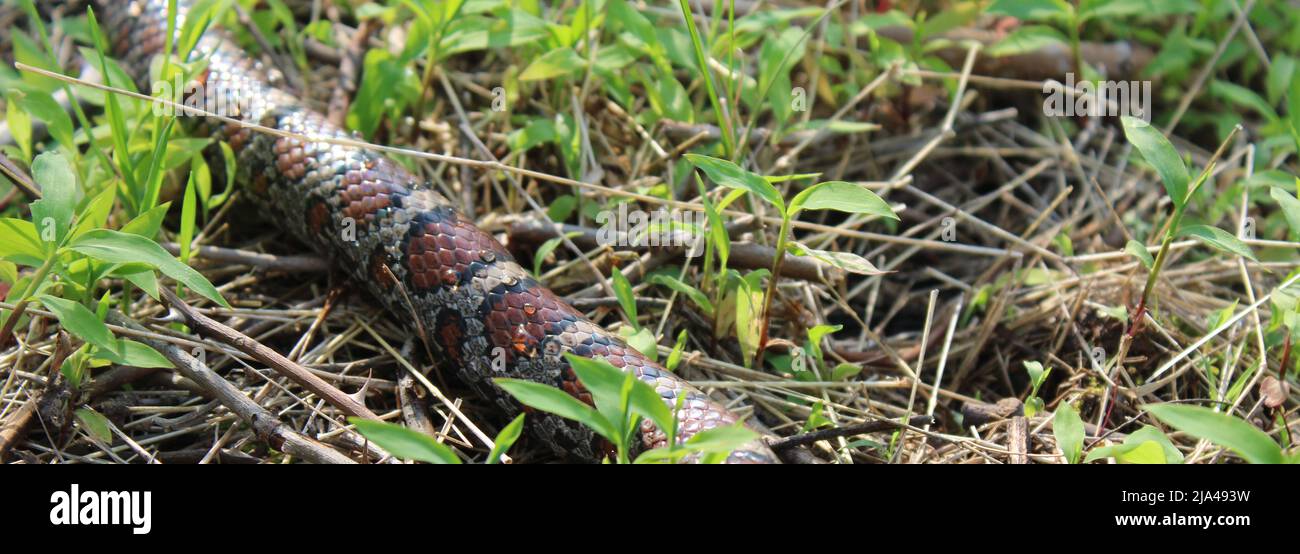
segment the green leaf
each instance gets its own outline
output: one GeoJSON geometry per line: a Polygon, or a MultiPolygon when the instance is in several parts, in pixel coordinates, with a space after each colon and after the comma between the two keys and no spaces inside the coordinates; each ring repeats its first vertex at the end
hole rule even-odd
{"type": "Polygon", "coordinates": [[[826,426],[831,426],[832,422],[825,414],[825,406],[823,401],[817,400],[811,408],[809,416],[802,428],[801,432],[806,433],[815,429],[826,426]]]}
{"type": "Polygon", "coordinates": [[[1122,444],[1093,449],[1085,459],[1085,463],[1108,457],[1114,457],[1117,462],[1125,464],[1180,464],[1183,460],[1183,455],[1166,435],[1156,428],[1145,424],[1141,429],[1129,435],[1122,444]]]}
{"type": "Polygon", "coordinates": [[[22,152],[24,161],[31,159],[32,153],[32,120],[29,114],[17,104],[14,92],[6,96],[9,107],[6,114],[6,121],[9,127],[10,133],[22,152]]]}
{"type": "Polygon", "coordinates": [[[1272,187],[1270,191],[1271,197],[1277,202],[1283,213],[1290,229],[1290,236],[1300,236],[1300,200],[1293,196],[1287,191],[1277,187],[1272,187]]]}
{"type": "Polygon", "coordinates": [[[1041,363],[1036,361],[1023,361],[1022,363],[1026,370],[1030,378],[1030,382],[1033,388],[1033,394],[1037,395],[1037,390],[1043,383],[1050,372],[1050,368],[1045,369],[1041,363]]]}
{"type": "Polygon", "coordinates": [[[77,419],[89,434],[106,443],[111,444],[113,440],[113,435],[110,424],[106,417],[89,408],[80,408],[75,411],[75,415],[77,419]]]}
{"type": "Polygon", "coordinates": [[[687,331],[684,329],[679,332],[673,349],[670,353],[665,364],[666,369],[670,371],[675,371],[681,360],[683,352],[687,342],[687,331]]]}
{"type": "Polygon", "coordinates": [[[184,193],[183,199],[179,233],[177,239],[179,245],[181,262],[185,264],[189,263],[196,222],[198,164],[193,163],[184,193]]]}
{"type": "Polygon", "coordinates": [[[12,218],[0,218],[0,259],[7,260],[24,265],[33,266],[38,266],[42,264],[46,255],[44,247],[36,228],[31,222],[12,218]]]}
{"type": "Polygon", "coordinates": [[[1083,0],[1080,5],[1080,20],[1085,20],[1097,18],[1117,18],[1138,16],[1148,18],[1184,13],[1195,13],[1200,7],[1200,3],[1195,0],[1083,0]]]}
{"type": "Polygon", "coordinates": [[[734,189],[746,190],[753,193],[772,205],[785,212],[785,204],[779,192],[774,186],[761,176],[743,169],[729,161],[697,154],[685,154],[686,159],[703,171],[718,185],[734,189]]]}
{"type": "Polygon", "coordinates": [[[116,350],[96,352],[95,356],[104,358],[114,363],[126,366],[145,368],[170,368],[174,365],[161,354],[148,345],[127,339],[118,339],[116,350]]]}
{"type": "Polygon", "coordinates": [[[1052,240],[1051,242],[1063,256],[1073,256],[1075,253],[1073,243],[1068,231],[1063,228],[1052,240]]]}
{"type": "Polygon", "coordinates": [[[729,260],[730,246],[730,239],[725,226],[718,211],[703,189],[702,181],[696,174],[697,185],[699,189],[708,221],[708,233],[709,239],[716,251],[721,269],[725,269],[729,260]]]}
{"type": "Polygon", "coordinates": [[[844,381],[860,373],[863,368],[859,365],[848,363],[839,363],[832,371],[832,381],[844,381]]]}
{"type": "Polygon", "coordinates": [[[84,378],[84,363],[86,351],[90,348],[90,344],[83,344],[71,355],[64,359],[60,367],[60,372],[70,386],[74,389],[80,388],[84,378]]]}
{"type": "MultiPolygon", "coordinates": [[[[1293,73],[1287,95],[1287,112],[1293,132],[1300,131],[1300,70],[1293,73]]],[[[1296,140],[1300,143],[1300,138],[1296,140]]]]}
{"type": "Polygon", "coordinates": [[[761,313],[764,295],[763,289],[743,279],[738,279],[739,284],[734,293],[735,301],[734,306],[736,337],[740,344],[743,356],[746,362],[753,360],[757,352],[760,335],[761,313]]]}
{"type": "Polygon", "coordinates": [[[502,455],[506,453],[509,449],[521,436],[526,414],[521,413],[498,434],[494,442],[494,446],[487,459],[486,463],[490,465],[498,463],[502,455]]]}
{"type": "Polygon", "coordinates": [[[1008,15],[1026,21],[1042,21],[1062,19],[1070,16],[1073,12],[1073,7],[1062,0],[996,0],[988,9],[986,13],[1008,15]]]}
{"type": "Polygon", "coordinates": [[[547,208],[547,214],[550,220],[556,222],[562,222],[568,220],[576,208],[578,199],[576,195],[569,194],[556,197],[547,208]]]}
{"type": "MultiPolygon", "coordinates": [[[[124,178],[128,192],[127,197],[133,200],[137,196],[136,191],[140,188],[135,178],[135,167],[130,156],[126,124],[120,101],[117,94],[105,94],[105,115],[109,123],[118,169],[124,178]]],[[[133,87],[133,80],[124,73],[116,63],[110,64],[106,53],[109,47],[108,42],[101,29],[93,9],[88,8],[87,13],[96,50],[82,49],[83,55],[87,60],[98,60],[100,69],[108,86],[133,87]]]]}
{"type": "MultiPolygon", "coordinates": [[[[555,237],[544,242],[538,249],[534,256],[534,275],[541,276],[541,267],[547,257],[563,243],[564,237],[555,237]]],[[[582,234],[582,232],[574,231],[565,234],[565,236],[571,239],[582,234]]]]}
{"type": "Polygon", "coordinates": [[[64,329],[97,348],[95,357],[105,359],[120,365],[145,368],[155,368],[172,367],[171,362],[151,347],[132,340],[115,338],[107,327],[97,316],[82,304],[48,295],[39,296],[40,302],[56,315],[64,329]]]}
{"type": "Polygon", "coordinates": [[[791,87],[789,76],[791,65],[804,58],[806,49],[805,31],[794,25],[779,32],[770,32],[761,45],[758,59],[759,63],[759,92],[766,91],[767,96],[766,100],[773,113],[777,125],[786,122],[793,113],[791,87]]]}
{"type": "Polygon", "coordinates": [[[76,239],[68,247],[84,255],[105,261],[116,263],[131,263],[138,262],[148,264],[203,296],[228,309],[229,305],[213,285],[199,273],[192,268],[180,262],[151,240],[140,236],[109,230],[102,229],[90,232],[76,239]]]}
{"type": "Polygon", "coordinates": [[[733,451],[757,439],[757,433],[745,427],[743,423],[736,423],[731,425],[718,427],[700,432],[690,437],[685,443],[686,448],[706,454],[702,461],[704,463],[721,463],[733,451]]]}
{"type": "Polygon", "coordinates": [[[450,448],[440,443],[432,437],[396,424],[354,417],[349,417],[347,421],[354,426],[359,433],[396,457],[437,464],[461,464],[460,460],[450,448]]]}
{"type": "Polygon", "coordinates": [[[582,357],[572,353],[566,353],[565,357],[581,384],[590,392],[598,411],[612,422],[621,421],[623,415],[621,397],[626,374],[605,360],[582,357]]]}
{"type": "Polygon", "coordinates": [[[1181,237],[1190,236],[1201,241],[1211,247],[1224,252],[1238,255],[1254,261],[1258,261],[1247,245],[1237,237],[1219,228],[1205,225],[1190,225],[1182,227],[1176,234],[1181,237]]]}
{"type": "Polygon", "coordinates": [[[1149,164],[1153,166],[1161,178],[1168,195],[1176,208],[1181,208],[1186,202],[1190,178],[1186,167],[1169,140],[1155,128],[1141,119],[1123,115],[1122,120],[1127,139],[1138,149],[1149,164]]]}
{"type": "Polygon", "coordinates": [[[819,363],[823,361],[823,353],[820,345],[823,338],[827,335],[837,332],[844,327],[841,325],[829,325],[819,324],[807,330],[808,347],[813,356],[819,363]]]}
{"type": "Polygon", "coordinates": [[[858,134],[878,130],[882,127],[878,124],[866,122],[824,119],[819,119],[815,120],[811,120],[807,123],[793,126],[791,131],[808,130],[817,130],[831,133],[850,134],[858,134]]]}
{"type": "Polygon", "coordinates": [[[1159,462],[1147,462],[1144,455],[1140,461],[1132,461],[1128,454],[1144,444],[1157,444],[1152,441],[1142,441],[1141,443],[1125,441],[1125,443],[1096,448],[1090,451],[1082,463],[1090,463],[1094,461],[1109,458],[1115,458],[1118,463],[1163,463],[1163,461],[1159,462]]]}
{"type": "Polygon", "coordinates": [[[1061,32],[1051,27],[1040,25],[1027,25],[1017,29],[988,49],[988,54],[996,57],[1017,55],[1035,51],[1052,46],[1066,45],[1070,42],[1061,32]]]}
{"type": "Polygon", "coordinates": [[[1126,244],[1125,250],[1139,261],[1146,269],[1150,270],[1154,263],[1153,258],[1146,246],[1135,240],[1129,240],[1126,244]]]}
{"type": "Polygon", "coordinates": [[[1283,463],[1284,459],[1281,447],[1265,433],[1242,419],[1214,411],[1208,408],[1198,406],[1173,404],[1144,405],[1147,411],[1163,422],[1181,431],[1234,451],[1250,463],[1265,464],[1276,464],[1283,463]]]}
{"type": "Polygon", "coordinates": [[[47,152],[37,157],[33,163],[32,170],[34,180],[41,188],[42,198],[31,205],[32,219],[43,239],[57,244],[68,235],[76,203],[76,179],[71,165],[63,154],[56,152],[47,152]],[[49,236],[48,231],[54,231],[54,237],[49,236]]]}
{"type": "Polygon", "coordinates": [[[176,46],[176,52],[178,57],[183,60],[189,58],[192,51],[211,22],[216,18],[218,13],[223,12],[227,6],[229,0],[200,0],[192,5],[186,13],[180,35],[180,40],[176,46]]]}
{"type": "Polygon", "coordinates": [[[1120,455],[1123,463],[1138,464],[1165,464],[1165,455],[1161,446],[1158,442],[1149,440],[1136,443],[1132,449],[1120,455]]]}
{"type": "Polygon", "coordinates": [[[714,313],[714,306],[705,294],[696,288],[670,275],[658,274],[650,275],[649,282],[658,285],[666,286],[675,291],[686,296],[702,310],[707,315],[711,317],[714,313]]]}
{"type": "Polygon", "coordinates": [[[1211,94],[1237,106],[1251,109],[1270,121],[1277,120],[1278,116],[1271,105],[1251,89],[1226,81],[1216,80],[1210,83],[1209,90],[1211,94]]]}
{"type": "Polygon", "coordinates": [[[656,390],[648,384],[634,377],[629,397],[629,408],[635,413],[654,423],[656,427],[666,435],[670,434],[675,425],[675,418],[672,410],[656,390]]]}
{"type": "Polygon", "coordinates": [[[629,326],[624,326],[619,329],[619,333],[628,343],[632,347],[653,361],[658,361],[657,339],[654,334],[650,329],[642,327],[635,329],[629,326]]]}
{"type": "Polygon", "coordinates": [[[106,187],[85,206],[78,216],[71,238],[75,238],[91,230],[104,227],[110,214],[116,195],[115,187],[106,187]]]}
{"type": "Polygon", "coordinates": [[[1045,410],[1045,403],[1040,397],[1034,396],[1026,399],[1024,406],[1024,415],[1029,418],[1035,417],[1035,415],[1045,410]]]}
{"type": "MultiPolygon", "coordinates": [[[[531,120],[525,125],[511,132],[507,137],[507,143],[512,150],[522,152],[543,144],[560,141],[560,135],[554,120],[539,117],[531,120]]],[[[552,220],[561,221],[553,216],[552,220]]]]}
{"type": "Polygon", "coordinates": [[[10,97],[16,100],[19,107],[31,116],[45,122],[50,133],[60,145],[70,150],[75,150],[76,146],[74,138],[72,119],[51,95],[45,92],[37,90],[15,90],[10,97]]]}
{"type": "Polygon", "coordinates": [[[1058,445],[1065,455],[1070,464],[1079,464],[1084,438],[1084,429],[1083,424],[1078,414],[1072,406],[1066,402],[1062,402],[1058,408],[1053,419],[1053,432],[1058,445]]]}
{"type": "Polygon", "coordinates": [[[534,60],[519,76],[520,81],[532,81],[545,80],[573,73],[584,68],[586,64],[585,60],[571,48],[567,47],[552,50],[534,60]]]}
{"type": "Polygon", "coordinates": [[[0,260],[0,283],[15,284],[18,280],[18,274],[17,267],[14,263],[0,260]]]}
{"type": "Polygon", "coordinates": [[[153,208],[157,204],[165,171],[162,166],[165,156],[166,149],[172,138],[172,130],[177,118],[167,118],[161,130],[156,133],[154,148],[152,152],[146,174],[142,180],[145,189],[142,193],[142,197],[138,198],[138,205],[143,209],[153,208]]]}
{"type": "Polygon", "coordinates": [[[620,305],[634,328],[639,329],[637,308],[634,293],[630,283],[620,269],[616,267],[611,272],[614,292],[620,305]]]}
{"type": "Polygon", "coordinates": [[[647,418],[666,433],[671,430],[674,419],[671,411],[652,387],[615,367],[606,360],[586,358],[568,352],[565,356],[580,382],[591,394],[601,415],[608,421],[615,422],[627,421],[629,414],[624,411],[624,391],[627,386],[627,408],[630,412],[647,418]]]}
{"type": "Polygon", "coordinates": [[[118,347],[118,343],[106,325],[96,317],[94,313],[80,303],[47,295],[42,295],[38,297],[42,305],[49,309],[59,320],[64,329],[88,343],[102,350],[112,352],[118,347]]]}
{"type": "Polygon", "coordinates": [[[494,382],[500,387],[523,404],[532,408],[582,423],[601,436],[613,442],[621,442],[618,432],[611,422],[593,408],[583,403],[567,393],[554,387],[522,380],[498,378],[494,382]]]}
{"type": "Polygon", "coordinates": [[[608,4],[609,17],[611,21],[620,23],[626,32],[622,39],[631,45],[661,59],[665,56],[662,43],[656,37],[654,25],[644,16],[624,0],[611,0],[608,4]]]}
{"type": "Polygon", "coordinates": [[[874,192],[862,186],[844,181],[829,181],[815,184],[796,195],[789,205],[788,212],[792,219],[800,210],[821,210],[826,209],[849,213],[868,214],[891,219],[900,220],[889,205],[874,192]]]}
{"type": "Polygon", "coordinates": [[[165,203],[154,207],[139,215],[126,224],[121,228],[121,232],[140,236],[149,239],[153,239],[157,234],[170,207],[170,203],[165,203]]]}
{"type": "Polygon", "coordinates": [[[789,252],[797,256],[808,256],[848,272],[863,275],[881,275],[891,272],[878,269],[871,262],[860,256],[849,252],[817,250],[806,246],[796,241],[789,241],[787,245],[789,252]]]}

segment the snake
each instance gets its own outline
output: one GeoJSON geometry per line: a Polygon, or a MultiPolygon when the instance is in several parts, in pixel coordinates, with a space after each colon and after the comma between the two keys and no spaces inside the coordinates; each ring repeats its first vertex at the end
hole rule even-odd
{"type": "MultiPolygon", "coordinates": [[[[594,407],[593,395],[580,381],[564,354],[604,361],[652,387],[676,415],[677,441],[684,441],[704,431],[741,422],[755,430],[759,428],[575,309],[526,271],[498,241],[429,184],[397,162],[374,149],[323,142],[318,137],[353,138],[354,134],[333,124],[294,95],[275,84],[272,70],[243,50],[228,31],[215,26],[204,31],[189,59],[203,60],[195,80],[205,88],[241,101],[228,103],[226,117],[194,116],[193,131],[227,143],[236,157],[236,179],[260,215],[340,268],[354,283],[379,300],[394,317],[406,321],[471,390],[511,417],[526,408],[494,382],[498,378],[512,378],[553,386],[594,407]],[[286,133],[257,132],[249,123],[286,133]]],[[[116,60],[144,91],[148,89],[150,62],[167,48],[168,0],[92,0],[116,60]]],[[[532,436],[565,459],[597,463],[610,455],[610,443],[575,421],[530,409],[526,426],[532,436]]],[[[781,463],[761,436],[730,452],[724,462],[738,464],[781,463]]],[[[632,443],[638,451],[667,446],[668,434],[643,419],[632,443]]],[[[191,0],[177,0],[176,31],[194,4],[191,0]]]]}

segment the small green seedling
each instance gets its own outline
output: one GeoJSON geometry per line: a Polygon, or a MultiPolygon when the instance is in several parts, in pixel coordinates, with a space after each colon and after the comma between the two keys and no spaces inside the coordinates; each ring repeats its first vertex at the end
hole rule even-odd
{"type": "Polygon", "coordinates": [[[786,253],[809,256],[850,272],[874,276],[883,273],[867,260],[852,253],[815,250],[791,240],[791,222],[804,210],[834,210],[847,213],[863,214],[898,220],[891,207],[873,191],[859,185],[842,181],[831,181],[819,183],[804,189],[787,204],[772,182],[781,178],[766,178],[744,169],[729,161],[696,154],[686,154],[686,158],[717,184],[732,189],[747,191],[778,210],[782,221],[777,239],[776,254],[766,293],[763,297],[762,322],[755,366],[761,366],[763,352],[767,342],[770,323],[770,306],[786,253]]]}
{"type": "Polygon", "coordinates": [[[1024,411],[1026,417],[1033,417],[1038,413],[1044,410],[1044,402],[1038,395],[1038,391],[1047,378],[1051,371],[1050,367],[1045,369],[1040,362],[1034,361],[1024,361],[1023,364],[1029,376],[1031,385],[1031,391],[1029,396],[1025,402],[1024,411]]]}
{"type": "Polygon", "coordinates": [[[1235,128],[1220,146],[1196,180],[1192,182],[1182,159],[1165,136],[1141,119],[1124,115],[1122,121],[1126,136],[1159,175],[1174,208],[1167,225],[1163,240],[1153,261],[1141,254],[1146,248],[1139,244],[1126,247],[1149,269],[1148,278],[1126,335],[1130,340],[1135,335],[1144,317],[1159,274],[1167,259],[1169,248],[1177,237],[1192,237],[1217,250],[1256,260],[1249,247],[1237,237],[1216,227],[1204,225],[1181,225],[1188,201],[1211,175],[1220,157],[1234,138],[1240,127],[1235,128]]]}

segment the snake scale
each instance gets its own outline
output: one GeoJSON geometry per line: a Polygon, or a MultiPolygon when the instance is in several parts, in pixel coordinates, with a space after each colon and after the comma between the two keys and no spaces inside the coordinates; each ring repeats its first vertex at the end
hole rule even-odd
{"type": "MultiPolygon", "coordinates": [[[[498,241],[401,165],[371,150],[276,136],[213,119],[194,127],[228,143],[237,156],[237,177],[261,213],[300,241],[328,257],[400,319],[416,319],[414,327],[456,368],[460,379],[511,415],[523,408],[492,382],[495,377],[510,377],[556,386],[587,402],[592,402],[562,354],[567,353],[606,361],[652,386],[671,408],[683,399],[677,422],[681,441],[706,429],[738,422],[738,417],[697,388],[645,356],[565,302],[531,276],[498,241]],[[494,368],[494,356],[506,358],[494,368]]],[[[208,89],[246,99],[229,117],[302,135],[352,137],[287,92],[272,85],[267,71],[220,29],[208,29],[192,55],[208,59],[197,79],[208,89]]],[[[165,48],[167,0],[92,0],[118,60],[146,91],[150,61],[165,48]]],[[[530,414],[528,428],[539,439],[565,458],[597,462],[607,455],[608,445],[578,423],[545,414],[530,414]]],[[[779,463],[761,438],[733,452],[727,463],[779,463]]],[[[646,421],[640,429],[640,448],[663,446],[667,435],[646,421]]],[[[191,2],[179,0],[177,9],[182,19],[191,2]]]]}

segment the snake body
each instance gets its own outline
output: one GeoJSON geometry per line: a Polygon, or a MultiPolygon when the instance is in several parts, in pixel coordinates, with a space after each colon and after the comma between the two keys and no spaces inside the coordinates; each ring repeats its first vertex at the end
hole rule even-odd
{"type": "MultiPolygon", "coordinates": [[[[406,320],[457,369],[459,378],[510,415],[523,408],[492,381],[498,377],[518,378],[558,387],[586,402],[593,401],[563,357],[564,352],[606,361],[652,386],[671,408],[682,402],[677,418],[680,441],[705,430],[736,422],[739,418],[700,390],[635,350],[613,333],[591,321],[533,278],[498,241],[401,165],[374,151],[272,135],[211,119],[197,127],[230,145],[237,157],[237,175],[260,212],[297,239],[331,259],[397,317],[406,320]]],[[[273,86],[261,64],[248,56],[220,29],[209,29],[193,53],[208,60],[198,79],[206,88],[244,100],[229,117],[301,135],[351,137],[289,93],[273,86]]],[[[150,61],[165,48],[167,0],[93,0],[117,58],[146,91],[150,61]]],[[[595,462],[606,456],[608,446],[584,426],[549,414],[530,414],[528,429],[562,456],[595,462]]],[[[776,463],[774,453],[759,439],[731,453],[728,463],[776,463]]],[[[640,427],[640,448],[665,446],[668,436],[647,421],[640,427]]],[[[178,1],[182,19],[190,2],[178,1]]]]}

